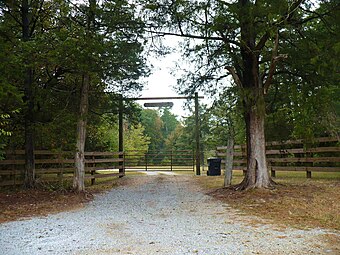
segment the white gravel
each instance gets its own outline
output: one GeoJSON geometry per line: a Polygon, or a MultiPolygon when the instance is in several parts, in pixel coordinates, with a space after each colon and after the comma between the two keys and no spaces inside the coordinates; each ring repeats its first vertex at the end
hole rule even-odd
{"type": "Polygon", "coordinates": [[[322,240],[322,234],[332,233],[323,229],[303,230],[284,228],[273,225],[261,223],[259,219],[241,214],[202,192],[192,181],[192,177],[186,176],[152,176],[138,177],[128,177],[126,185],[114,189],[107,193],[99,195],[84,208],[79,210],[25,220],[6,223],[0,225],[0,254],[9,255],[96,254],[198,254],[206,255],[235,254],[335,254],[322,240]]]}

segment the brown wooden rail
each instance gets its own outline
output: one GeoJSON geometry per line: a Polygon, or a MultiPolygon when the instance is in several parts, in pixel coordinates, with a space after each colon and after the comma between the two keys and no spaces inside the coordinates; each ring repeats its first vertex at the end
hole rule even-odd
{"type": "MultiPolygon", "coordinates": [[[[43,181],[51,179],[56,180],[56,175],[59,182],[72,178],[74,171],[74,152],[68,151],[61,151],[35,150],[35,160],[36,176],[38,181],[43,181]]],[[[124,176],[125,173],[123,152],[85,152],[85,178],[91,180],[91,184],[95,184],[95,179],[100,178],[104,178],[112,176],[124,176]]],[[[25,162],[24,158],[25,154],[24,150],[15,150],[6,152],[4,160],[0,160],[0,186],[21,184],[23,180],[25,162]]]]}
{"type": "MultiPolygon", "coordinates": [[[[315,139],[311,142],[305,142],[302,140],[274,141],[266,143],[267,164],[272,176],[275,177],[277,171],[306,171],[307,178],[311,178],[312,172],[340,172],[340,142],[338,137],[324,137],[315,139]]],[[[233,169],[239,169],[245,171],[246,169],[246,145],[234,145],[234,164],[233,169]]],[[[226,152],[227,146],[219,146],[216,150],[216,156],[222,158],[222,164],[225,163],[226,152]]]]}

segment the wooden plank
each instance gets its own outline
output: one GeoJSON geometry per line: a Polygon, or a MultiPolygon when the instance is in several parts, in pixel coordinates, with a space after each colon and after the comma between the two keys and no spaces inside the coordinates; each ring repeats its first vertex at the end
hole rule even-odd
{"type": "Polygon", "coordinates": [[[36,173],[39,174],[46,174],[61,173],[65,173],[65,174],[69,173],[73,173],[75,168],[41,168],[39,169],[40,168],[36,169],[36,173]]]}
{"type": "MultiPolygon", "coordinates": [[[[247,160],[245,159],[237,159],[232,162],[235,164],[246,164],[247,162],[247,160]]],[[[224,165],[225,161],[224,158],[223,160],[222,158],[221,163],[223,163],[224,165]]]]}
{"type": "Polygon", "coordinates": [[[10,164],[19,165],[23,165],[25,164],[25,160],[10,160],[4,159],[6,160],[1,160],[0,163],[0,165],[12,165],[10,164]]]}
{"type": "MultiPolygon", "coordinates": [[[[195,99],[196,97],[191,96],[187,97],[182,96],[179,96],[175,97],[147,97],[131,98],[123,98],[123,100],[137,101],[138,100],[172,100],[183,99],[181,100],[186,99],[195,99]]],[[[196,98],[202,99],[204,98],[203,96],[199,96],[196,98]]]]}
{"type": "Polygon", "coordinates": [[[340,167],[294,167],[276,166],[272,166],[272,170],[275,171],[306,171],[323,172],[340,172],[340,167]]]}
{"type": "Polygon", "coordinates": [[[20,174],[22,172],[23,174],[24,170],[23,169],[21,170],[9,169],[5,169],[7,170],[0,170],[0,175],[2,176],[11,175],[20,174]]]}
{"type": "MultiPolygon", "coordinates": [[[[74,160],[72,159],[62,159],[64,160],[56,159],[36,159],[35,162],[37,164],[60,164],[64,163],[69,164],[74,163],[74,160]]],[[[1,162],[0,160],[0,165],[8,165],[12,164],[17,165],[23,165],[25,164],[25,160],[2,160],[1,162]]]]}
{"type": "Polygon", "coordinates": [[[122,166],[116,165],[118,166],[108,166],[104,167],[106,166],[100,167],[85,167],[85,170],[86,172],[91,171],[109,170],[117,169],[121,169],[124,167],[122,166]]]}
{"type": "Polygon", "coordinates": [[[301,158],[267,158],[267,161],[273,162],[290,163],[295,163],[299,162],[306,163],[312,163],[331,162],[340,162],[340,157],[320,157],[310,158],[305,157],[301,158]]]}
{"type": "MultiPolygon", "coordinates": [[[[71,151],[59,151],[41,150],[34,150],[34,154],[37,155],[65,155],[65,154],[69,155],[69,154],[73,155],[75,153],[71,151]]],[[[6,151],[5,154],[12,155],[12,154],[19,155],[25,155],[25,151],[23,150],[14,150],[12,151],[6,151]]]]}
{"type": "Polygon", "coordinates": [[[120,162],[124,162],[124,159],[122,158],[106,158],[102,159],[85,159],[85,162],[86,164],[91,163],[111,163],[120,162]]]}
{"type": "Polygon", "coordinates": [[[115,156],[124,155],[124,152],[85,152],[85,156],[115,156]]]}
{"type": "MultiPolygon", "coordinates": [[[[315,148],[310,148],[306,150],[304,148],[286,149],[278,149],[266,150],[266,155],[282,155],[295,154],[312,153],[331,152],[340,152],[340,147],[319,147],[315,148]]],[[[227,153],[223,152],[217,152],[216,155],[220,157],[225,157],[227,153]]],[[[234,152],[234,156],[245,156],[245,154],[241,152],[234,152]]]]}
{"type": "MultiPolygon", "coordinates": [[[[40,150],[35,150],[34,153],[36,155],[72,155],[73,157],[74,152],[72,151],[58,151],[40,150]]],[[[122,155],[125,153],[123,152],[98,152],[94,151],[96,152],[85,152],[85,156],[103,156],[108,155],[106,156],[115,155],[122,155]]],[[[9,154],[9,155],[13,154],[18,155],[24,155],[26,151],[22,150],[14,150],[12,151],[6,151],[5,154],[9,154]]]]}
{"type": "Polygon", "coordinates": [[[294,154],[301,153],[299,154],[307,153],[311,153],[330,152],[340,152],[340,147],[318,147],[316,148],[310,148],[306,150],[304,148],[286,149],[268,150],[266,150],[266,155],[281,155],[294,154]]]}
{"type": "Polygon", "coordinates": [[[109,174],[97,174],[86,176],[85,175],[85,179],[89,179],[104,178],[118,176],[124,176],[124,174],[120,173],[111,173],[109,174]]]}
{"type": "MultiPolygon", "coordinates": [[[[74,159],[40,159],[36,159],[35,162],[37,164],[72,164],[74,163],[74,159]]],[[[12,164],[17,165],[23,165],[25,164],[25,160],[1,160],[0,163],[0,165],[8,165],[12,164]]]]}
{"type": "Polygon", "coordinates": [[[306,150],[307,153],[311,153],[326,152],[340,152],[340,146],[338,147],[324,147],[310,148],[306,150]]]}
{"type": "Polygon", "coordinates": [[[322,138],[317,138],[316,141],[319,142],[340,142],[340,139],[337,137],[320,137],[322,138]]]}
{"type": "MultiPolygon", "coordinates": [[[[244,153],[240,152],[235,152],[233,153],[234,157],[240,157],[244,156],[245,157],[246,155],[244,153]]],[[[221,157],[226,157],[227,155],[225,152],[221,153],[222,152],[218,152],[217,151],[216,156],[221,157]]]]}
{"type": "Polygon", "coordinates": [[[35,162],[37,164],[72,164],[74,163],[74,159],[36,159],[35,162]]]}
{"type": "Polygon", "coordinates": [[[8,180],[0,182],[0,186],[8,186],[19,185],[23,184],[23,180],[17,180],[11,179],[13,180],[8,180]]]}
{"type": "MultiPolygon", "coordinates": [[[[267,141],[266,146],[270,146],[287,145],[300,144],[304,144],[305,142],[305,141],[301,139],[296,139],[298,140],[294,140],[278,141],[274,141],[268,142],[267,141]]],[[[324,142],[338,142],[339,140],[338,138],[334,137],[320,137],[322,138],[317,138],[312,141],[313,142],[319,143],[324,142]]]]}

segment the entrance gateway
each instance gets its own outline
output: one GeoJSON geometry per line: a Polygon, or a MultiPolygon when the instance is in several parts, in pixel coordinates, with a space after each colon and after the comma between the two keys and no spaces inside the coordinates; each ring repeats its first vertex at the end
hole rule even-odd
{"type": "MultiPolygon", "coordinates": [[[[124,101],[136,101],[141,100],[145,101],[154,100],[184,100],[182,99],[191,100],[195,100],[195,157],[196,175],[200,175],[201,174],[200,167],[200,135],[199,112],[199,104],[198,99],[202,99],[205,97],[201,96],[197,96],[199,95],[196,91],[194,96],[184,97],[151,97],[129,98],[125,98],[121,95],[120,94],[119,101],[119,151],[122,152],[124,151],[123,136],[123,117],[124,101]]],[[[124,174],[124,169],[120,167],[119,172],[120,173],[124,174]]],[[[155,103],[152,105],[157,105],[157,103],[155,103]]],[[[120,155],[121,158],[124,155],[120,155]]],[[[124,162],[120,162],[121,165],[124,162]]]]}

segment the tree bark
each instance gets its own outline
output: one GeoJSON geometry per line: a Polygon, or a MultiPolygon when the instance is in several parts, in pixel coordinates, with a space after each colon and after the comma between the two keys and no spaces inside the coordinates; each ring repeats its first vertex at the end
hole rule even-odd
{"type": "MultiPolygon", "coordinates": [[[[34,110],[33,87],[33,72],[32,67],[29,67],[29,59],[25,59],[24,83],[24,100],[26,104],[25,119],[25,163],[24,186],[26,188],[31,188],[35,187],[35,167],[34,144],[34,110]]],[[[22,37],[24,43],[30,40],[30,36],[29,5],[28,0],[23,0],[21,5],[22,25],[22,37]]]]}
{"type": "Polygon", "coordinates": [[[87,122],[88,106],[88,100],[90,81],[90,77],[88,73],[83,74],[83,78],[81,90],[81,96],[79,113],[79,117],[77,125],[77,138],[75,158],[75,169],[73,181],[73,189],[78,192],[85,192],[85,153],[86,131],[87,122]]]}
{"type": "MultiPolygon", "coordinates": [[[[91,57],[89,57],[87,63],[87,67],[83,73],[81,91],[80,106],[79,113],[79,117],[77,125],[77,139],[76,143],[75,164],[75,169],[73,181],[73,187],[74,191],[79,192],[85,192],[85,149],[86,137],[87,119],[89,104],[90,73],[89,70],[91,67],[91,57]]],[[[86,28],[86,39],[92,40],[92,34],[94,31],[95,16],[96,0],[89,0],[89,4],[86,28]]]]}
{"type": "Polygon", "coordinates": [[[260,188],[270,188],[274,183],[271,179],[268,171],[266,159],[264,123],[265,119],[265,107],[264,96],[261,90],[257,90],[257,98],[255,104],[246,106],[248,111],[245,114],[246,127],[247,143],[247,170],[245,178],[239,186],[239,188],[243,189],[260,188]]]}
{"type": "Polygon", "coordinates": [[[240,0],[239,2],[241,6],[240,18],[241,32],[241,39],[242,72],[238,75],[241,81],[242,86],[240,89],[244,110],[244,117],[246,125],[247,157],[247,171],[244,180],[235,188],[240,189],[263,188],[268,188],[274,183],[271,179],[268,170],[266,161],[265,138],[265,131],[264,127],[265,115],[265,107],[264,90],[262,80],[260,79],[259,62],[259,53],[256,49],[256,32],[254,26],[255,22],[252,10],[253,4],[248,0],[240,0]]]}
{"type": "Polygon", "coordinates": [[[234,137],[232,136],[230,136],[227,143],[227,148],[226,159],[225,168],[224,187],[227,187],[231,185],[232,177],[233,162],[234,146],[234,137]]]}

